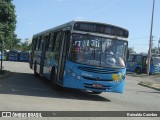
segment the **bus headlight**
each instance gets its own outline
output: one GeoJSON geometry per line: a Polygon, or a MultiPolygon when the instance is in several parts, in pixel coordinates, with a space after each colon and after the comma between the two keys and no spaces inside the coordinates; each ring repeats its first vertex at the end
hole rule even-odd
{"type": "Polygon", "coordinates": [[[112,74],[112,79],[116,82],[120,81],[119,80],[118,74],[112,74]]]}

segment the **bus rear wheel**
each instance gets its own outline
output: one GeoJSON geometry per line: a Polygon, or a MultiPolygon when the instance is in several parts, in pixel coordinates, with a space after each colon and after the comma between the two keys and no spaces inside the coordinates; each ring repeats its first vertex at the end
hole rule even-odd
{"type": "Polygon", "coordinates": [[[37,68],[36,62],[34,65],[34,76],[37,77],[38,77],[38,73],[36,72],[37,68]]]}
{"type": "Polygon", "coordinates": [[[137,74],[141,74],[141,69],[140,68],[136,68],[135,71],[137,74]]]}
{"type": "Polygon", "coordinates": [[[51,84],[53,89],[57,90],[57,91],[61,90],[61,86],[56,83],[56,79],[55,70],[52,69],[50,77],[51,84]]]}

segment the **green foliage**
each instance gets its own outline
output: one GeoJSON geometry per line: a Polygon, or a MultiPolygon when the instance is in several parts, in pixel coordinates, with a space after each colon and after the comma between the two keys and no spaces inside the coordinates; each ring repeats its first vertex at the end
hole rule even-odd
{"type": "Polygon", "coordinates": [[[17,36],[14,32],[16,27],[16,22],[15,7],[12,3],[11,1],[13,0],[0,0],[0,40],[3,41],[4,41],[4,48],[9,49],[13,49],[16,45],[19,41],[20,42],[17,38],[17,36]]]}
{"type": "Polygon", "coordinates": [[[22,43],[21,48],[21,50],[26,51],[30,51],[31,47],[31,43],[30,45],[25,44],[27,43],[22,43]]]}
{"type": "Polygon", "coordinates": [[[134,48],[130,47],[128,48],[130,55],[132,53],[136,53],[134,50],[134,48]]]}

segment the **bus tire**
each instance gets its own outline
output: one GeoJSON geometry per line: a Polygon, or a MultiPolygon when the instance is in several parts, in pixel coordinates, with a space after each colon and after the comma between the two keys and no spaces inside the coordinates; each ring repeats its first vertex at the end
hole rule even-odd
{"type": "Polygon", "coordinates": [[[53,89],[58,91],[61,90],[61,86],[56,83],[55,69],[53,68],[52,67],[50,78],[51,84],[53,89]]]}
{"type": "Polygon", "coordinates": [[[141,74],[141,70],[138,66],[135,70],[135,71],[137,74],[141,74]]]}
{"type": "Polygon", "coordinates": [[[38,73],[36,72],[37,68],[36,62],[35,61],[34,68],[34,76],[37,77],[38,77],[38,73]]]}
{"type": "Polygon", "coordinates": [[[92,91],[91,94],[101,94],[103,92],[100,92],[92,91]]]}

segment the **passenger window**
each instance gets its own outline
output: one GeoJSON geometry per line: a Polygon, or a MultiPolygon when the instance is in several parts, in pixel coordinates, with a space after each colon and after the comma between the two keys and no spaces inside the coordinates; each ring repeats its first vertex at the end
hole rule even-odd
{"type": "Polygon", "coordinates": [[[39,50],[40,49],[41,41],[41,37],[39,37],[38,40],[36,50],[39,50]]]}
{"type": "Polygon", "coordinates": [[[48,51],[53,51],[53,42],[55,41],[54,37],[55,35],[56,34],[52,33],[51,32],[50,37],[48,49],[48,51]]]}
{"type": "Polygon", "coordinates": [[[45,46],[45,50],[48,51],[49,49],[50,40],[50,36],[52,34],[50,34],[46,36],[45,37],[46,45],[45,46]]]}
{"type": "Polygon", "coordinates": [[[39,48],[40,52],[43,48],[44,37],[40,37],[43,39],[40,40],[40,44],[39,48]]]}
{"type": "Polygon", "coordinates": [[[31,49],[36,50],[37,42],[37,38],[33,38],[32,42],[33,42],[32,46],[33,48],[31,49]]]}
{"type": "Polygon", "coordinates": [[[36,50],[37,51],[38,51],[39,43],[39,39],[37,39],[36,50]]]}
{"type": "Polygon", "coordinates": [[[129,62],[134,62],[134,57],[136,56],[130,55],[128,61],[129,62]]]}

